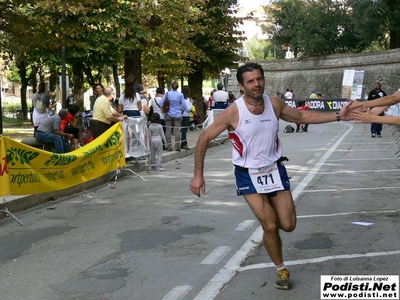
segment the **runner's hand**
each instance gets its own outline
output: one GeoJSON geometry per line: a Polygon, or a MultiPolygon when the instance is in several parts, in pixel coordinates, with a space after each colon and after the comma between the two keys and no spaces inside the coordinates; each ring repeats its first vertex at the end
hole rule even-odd
{"type": "Polygon", "coordinates": [[[205,194],[205,184],[204,177],[202,176],[196,176],[198,177],[193,177],[193,178],[190,184],[190,188],[191,192],[199,197],[202,195],[200,194],[205,194]]]}

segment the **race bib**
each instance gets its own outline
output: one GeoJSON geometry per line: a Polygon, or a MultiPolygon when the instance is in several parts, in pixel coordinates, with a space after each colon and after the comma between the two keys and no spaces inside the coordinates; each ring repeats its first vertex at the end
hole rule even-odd
{"type": "Polygon", "coordinates": [[[269,193],[284,190],[277,164],[276,162],[269,166],[258,168],[249,168],[248,171],[251,178],[253,184],[258,194],[259,193],[269,193]]]}

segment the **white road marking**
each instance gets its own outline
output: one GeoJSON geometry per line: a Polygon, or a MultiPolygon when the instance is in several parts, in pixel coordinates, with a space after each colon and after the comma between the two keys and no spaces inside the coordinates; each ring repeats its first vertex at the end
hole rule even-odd
{"type": "Polygon", "coordinates": [[[377,169],[371,170],[349,170],[335,171],[323,172],[319,172],[320,175],[340,174],[348,174],[367,173],[375,173],[394,172],[399,172],[399,169],[395,168],[397,169],[379,170],[375,170],[377,169]]]}
{"type": "Polygon", "coordinates": [[[394,140],[393,142],[379,142],[379,144],[372,144],[371,142],[363,143],[357,142],[359,143],[355,143],[345,142],[341,144],[343,145],[367,145],[369,146],[374,145],[378,145],[380,146],[384,144],[393,144],[391,145],[395,144],[394,140]]]}
{"type": "MultiPolygon", "coordinates": [[[[367,159],[363,158],[350,158],[346,159],[335,159],[329,160],[329,162],[352,161],[364,161],[367,159]]],[[[398,160],[398,157],[396,157],[392,156],[394,157],[382,158],[368,158],[368,161],[372,161],[387,160],[398,160]]]]}
{"type": "Polygon", "coordinates": [[[340,138],[336,139],[336,141],[325,153],[317,163],[304,178],[297,186],[292,193],[293,198],[294,202],[300,194],[304,189],[311,181],[320,169],[322,166],[328,159],[331,155],[353,128],[353,126],[349,124],[345,124],[350,127],[340,138]]]}
{"type": "Polygon", "coordinates": [[[247,230],[251,228],[255,222],[255,220],[246,220],[244,221],[238,225],[238,227],[234,230],[237,231],[243,231],[247,230]]]}
{"type": "Polygon", "coordinates": [[[258,246],[262,239],[263,232],[261,226],[256,229],[256,230],[237,252],[233,256],[226,264],[208,283],[193,300],[211,300],[215,298],[220,292],[225,285],[236,275],[241,265],[244,261],[250,252],[254,250],[258,246]]]}
{"type": "Polygon", "coordinates": [[[393,189],[400,189],[400,186],[396,186],[398,187],[380,187],[364,188],[360,188],[336,189],[330,189],[312,190],[303,190],[303,193],[309,193],[328,192],[333,192],[352,191],[357,191],[374,190],[393,189]]]}
{"type": "Polygon", "coordinates": [[[178,286],[171,290],[162,300],[179,300],[184,298],[187,294],[193,287],[188,285],[183,285],[185,286],[178,286]]]}
{"type": "MultiPolygon", "coordinates": [[[[307,264],[318,263],[330,260],[349,259],[369,257],[384,256],[396,255],[400,255],[400,250],[394,250],[396,251],[373,252],[362,254],[353,254],[337,255],[321,257],[312,259],[308,259],[293,261],[285,261],[285,265],[289,266],[292,265],[300,265],[307,264]]],[[[250,265],[243,267],[238,270],[240,272],[248,270],[275,267],[274,263],[265,263],[261,264],[250,265]]]]}
{"type": "MultiPolygon", "coordinates": [[[[212,300],[218,295],[223,288],[236,274],[240,268],[241,263],[244,262],[249,253],[261,243],[263,234],[264,233],[260,225],[252,235],[226,264],[208,283],[193,300],[212,300]]],[[[294,202],[303,190],[310,182],[325,162],[352,129],[354,127],[348,123],[344,123],[350,128],[339,138],[335,139],[335,143],[321,158],[318,162],[298,185],[292,193],[294,202]]]]}
{"type": "Polygon", "coordinates": [[[366,211],[348,212],[341,213],[327,214],[309,215],[297,216],[297,218],[308,218],[327,217],[331,217],[347,215],[358,214],[376,214],[391,213],[395,213],[400,212],[400,210],[388,210],[384,211],[366,211]]]}
{"type": "Polygon", "coordinates": [[[229,246],[219,246],[202,261],[201,264],[215,264],[219,263],[224,256],[233,248],[229,246]]]}
{"type": "Polygon", "coordinates": [[[290,181],[290,182],[294,182],[299,181],[299,178],[300,180],[301,176],[291,176],[290,181]]]}

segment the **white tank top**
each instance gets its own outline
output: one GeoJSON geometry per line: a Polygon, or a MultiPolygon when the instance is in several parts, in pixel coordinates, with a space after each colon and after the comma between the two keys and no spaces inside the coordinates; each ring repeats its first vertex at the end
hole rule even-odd
{"type": "Polygon", "coordinates": [[[242,97],[233,102],[238,106],[239,116],[238,125],[235,130],[228,133],[233,146],[232,155],[232,162],[236,165],[247,168],[257,168],[270,165],[279,159],[282,155],[283,150],[282,145],[278,137],[279,125],[278,120],[274,112],[270,99],[267,95],[263,95],[265,104],[263,113],[260,115],[253,115],[247,108],[242,97]]]}

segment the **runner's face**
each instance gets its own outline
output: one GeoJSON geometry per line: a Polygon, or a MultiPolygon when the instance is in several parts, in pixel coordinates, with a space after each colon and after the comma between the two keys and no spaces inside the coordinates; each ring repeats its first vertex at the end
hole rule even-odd
{"type": "Polygon", "coordinates": [[[252,98],[259,99],[257,98],[262,98],[262,96],[264,92],[265,80],[260,71],[258,70],[254,70],[250,72],[245,72],[243,75],[243,85],[239,83],[239,87],[244,93],[246,95],[252,98]]]}

